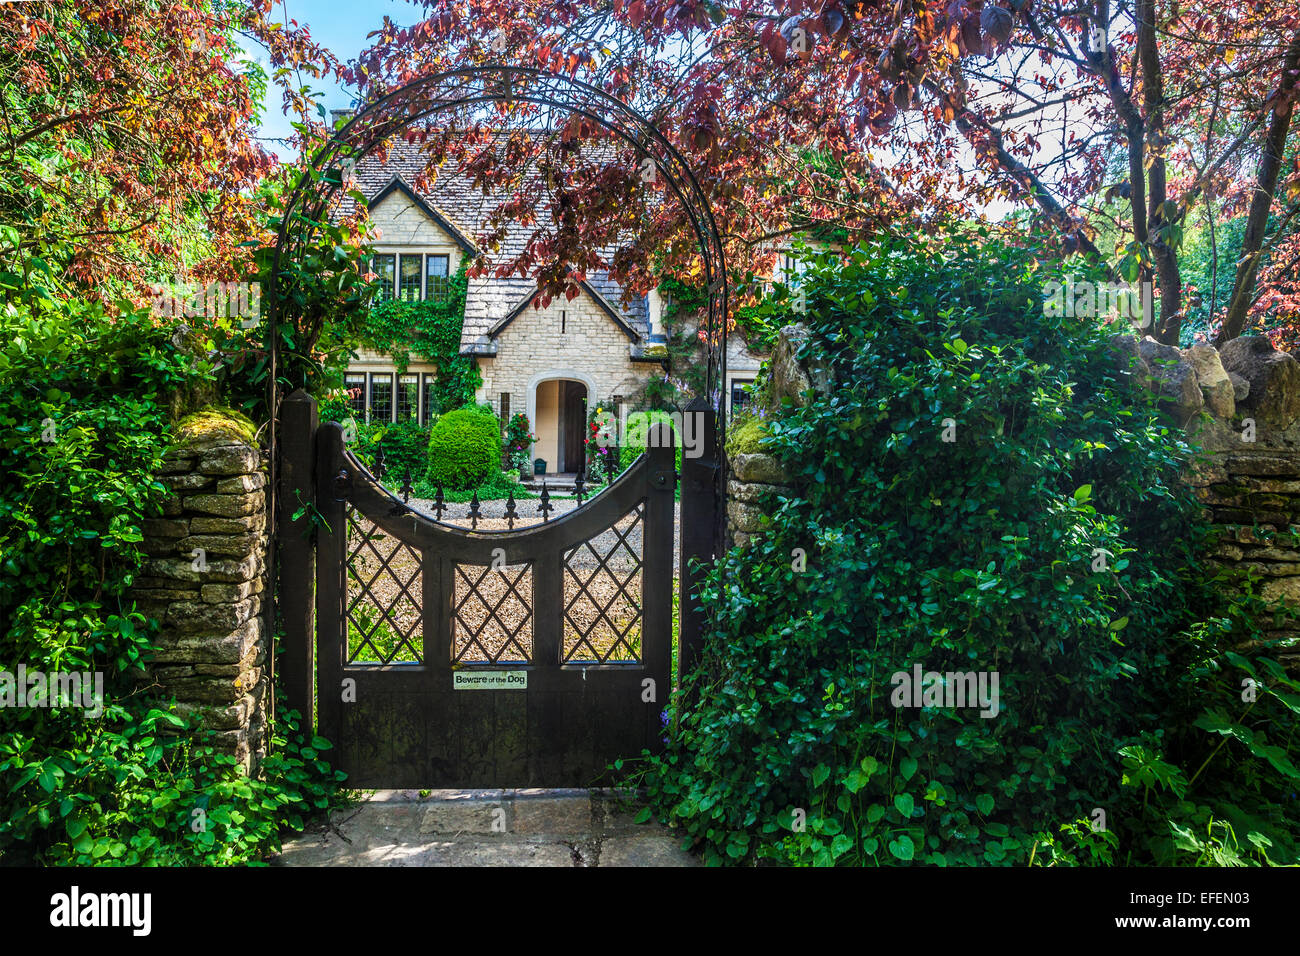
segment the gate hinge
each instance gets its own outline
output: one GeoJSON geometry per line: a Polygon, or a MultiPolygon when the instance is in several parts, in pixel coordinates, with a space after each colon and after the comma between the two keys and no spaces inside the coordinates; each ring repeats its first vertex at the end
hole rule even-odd
{"type": "Polygon", "coordinates": [[[338,474],[333,480],[334,501],[345,501],[350,497],[352,490],[352,478],[345,468],[341,468],[338,474]]]}

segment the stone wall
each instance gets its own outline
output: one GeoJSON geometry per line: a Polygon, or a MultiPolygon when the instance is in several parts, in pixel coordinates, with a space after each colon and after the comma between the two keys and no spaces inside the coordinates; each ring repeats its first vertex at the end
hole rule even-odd
{"type": "MultiPolygon", "coordinates": [[[[1279,598],[1300,606],[1300,363],[1288,353],[1277,351],[1265,337],[1242,337],[1225,344],[1221,351],[1207,345],[1180,349],[1129,334],[1114,336],[1118,367],[1150,388],[1200,451],[1186,475],[1214,528],[1215,542],[1207,560],[1211,568],[1222,573],[1227,586],[1238,587],[1253,579],[1255,592],[1267,599],[1279,598]]],[[[727,520],[729,543],[744,545],[762,531],[764,513],[757,504],[761,492],[793,493],[789,480],[777,459],[752,449],[740,449],[730,439],[727,520]]],[[[795,356],[809,332],[802,326],[786,326],[769,366],[770,408],[779,407],[783,396],[801,404],[807,391],[826,395],[835,386],[829,368],[801,364],[795,356]]],[[[1300,627],[1271,631],[1273,637],[1300,636],[1300,627]]],[[[1279,656],[1294,666],[1300,665],[1300,650],[1279,656]]]]}
{"type": "Polygon", "coordinates": [[[252,424],[234,413],[210,409],[182,419],[159,480],[171,490],[162,517],[145,521],[143,549],[150,558],[131,592],[142,612],[161,622],[149,671],[152,693],[165,700],[175,696],[181,715],[198,713],[205,726],[216,732],[216,745],[255,771],[265,753],[270,691],[267,663],[269,640],[263,612],[268,596],[265,473],[265,457],[256,443],[252,424]]]}
{"type": "MultiPolygon", "coordinates": [[[[1145,375],[1202,452],[1186,475],[1215,530],[1215,543],[1208,557],[1210,568],[1222,572],[1226,587],[1242,587],[1251,580],[1254,592],[1269,600],[1280,599],[1300,607],[1300,363],[1288,353],[1274,349],[1266,338],[1252,336],[1231,340],[1218,351],[1206,345],[1179,350],[1145,339],[1135,346],[1125,343],[1138,374],[1145,375]]],[[[1294,623],[1269,632],[1270,637],[1287,638],[1300,634],[1294,623]]],[[[1300,666],[1300,648],[1278,655],[1288,666],[1300,666]]]]}
{"type": "MultiPolygon", "coordinates": [[[[763,531],[765,512],[759,505],[761,496],[770,491],[780,497],[793,494],[796,488],[781,463],[773,456],[758,450],[742,439],[728,441],[727,522],[727,545],[746,546],[763,531]]],[[[806,368],[795,357],[809,333],[804,325],[791,325],[780,329],[778,344],[768,365],[769,400],[755,403],[763,415],[767,409],[780,407],[783,397],[797,405],[803,405],[810,387],[825,395],[833,385],[829,371],[819,366],[806,368]]]]}

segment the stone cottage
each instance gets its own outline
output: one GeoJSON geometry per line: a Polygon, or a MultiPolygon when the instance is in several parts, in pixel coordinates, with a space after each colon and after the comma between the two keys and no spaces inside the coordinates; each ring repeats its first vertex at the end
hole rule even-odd
{"type": "MultiPolygon", "coordinates": [[[[662,300],[656,292],[624,303],[622,287],[606,273],[594,272],[581,285],[580,294],[572,300],[556,299],[543,309],[532,306],[536,288],[533,278],[479,276],[468,279],[461,353],[474,358],[483,381],[476,400],[492,405],[504,423],[514,413],[525,412],[537,439],[532,456],[546,460],[548,473],[573,473],[583,468],[588,402],[635,402],[649,379],[667,374],[662,300]]],[[[370,157],[356,164],[354,187],[368,198],[368,214],[379,232],[372,269],[378,276],[381,298],[417,299],[440,295],[466,256],[477,257],[486,219],[501,197],[483,194],[458,175],[439,176],[424,193],[415,188],[427,159],[417,146],[401,141],[394,143],[383,161],[370,157]]],[[[345,385],[354,393],[353,407],[371,420],[429,420],[431,387],[436,367],[414,355],[406,370],[400,372],[390,356],[362,349],[348,367],[345,385]]],[[[736,338],[728,347],[727,408],[746,400],[745,386],[754,380],[763,359],[736,338]]],[[[522,249],[532,229],[511,223],[495,259],[514,255],[522,249]]]]}

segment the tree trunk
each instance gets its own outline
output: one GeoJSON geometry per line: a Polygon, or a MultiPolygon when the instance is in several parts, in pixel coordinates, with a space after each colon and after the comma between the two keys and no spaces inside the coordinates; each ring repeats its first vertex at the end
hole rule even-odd
{"type": "Polygon", "coordinates": [[[1268,220],[1280,172],[1287,137],[1294,112],[1297,79],[1300,74],[1300,31],[1288,47],[1283,63],[1279,86],[1275,96],[1272,121],[1266,138],[1259,168],[1257,185],[1252,198],[1232,295],[1226,316],[1216,341],[1220,344],[1237,337],[1244,331],[1248,312],[1253,300],[1268,220]]]}
{"type": "Polygon", "coordinates": [[[1161,314],[1155,337],[1164,344],[1177,346],[1181,332],[1182,304],[1181,278],[1176,251],[1171,242],[1171,232],[1179,217],[1168,201],[1166,178],[1163,77],[1157,42],[1155,0],[1138,0],[1138,54],[1141,65],[1143,104],[1146,122],[1147,148],[1151,153],[1147,176],[1147,226],[1145,239],[1154,261],[1156,278],[1161,292],[1161,314]]]}

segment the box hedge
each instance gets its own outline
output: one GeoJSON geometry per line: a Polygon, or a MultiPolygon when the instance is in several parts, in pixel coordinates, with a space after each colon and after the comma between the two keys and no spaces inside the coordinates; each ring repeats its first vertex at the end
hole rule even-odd
{"type": "Polygon", "coordinates": [[[500,466],[502,442],[499,420],[488,408],[472,406],[450,412],[442,416],[430,430],[427,480],[434,485],[441,485],[448,490],[465,490],[478,487],[500,466]]]}

